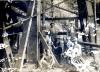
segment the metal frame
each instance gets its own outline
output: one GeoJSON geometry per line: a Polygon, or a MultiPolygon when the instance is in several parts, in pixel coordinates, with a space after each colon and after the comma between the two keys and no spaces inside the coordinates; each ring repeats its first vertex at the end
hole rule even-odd
{"type": "MultiPolygon", "coordinates": [[[[55,7],[68,12],[78,15],[78,13],[76,12],[74,12],[70,10],[65,9],[61,7],[53,5],[53,7],[55,7]]],[[[50,5],[52,4],[50,4],[46,2],[46,4],[50,5]]]]}
{"type": "MultiPolygon", "coordinates": [[[[55,5],[55,6],[59,5],[67,1],[68,0],[65,0],[60,2],[56,4],[55,5]]],[[[53,7],[50,7],[48,8],[45,9],[48,10],[52,8],[53,7]]]]}
{"type": "MultiPolygon", "coordinates": [[[[77,16],[75,17],[45,17],[45,20],[67,20],[74,19],[78,19],[80,17],[77,16]]],[[[88,16],[90,18],[94,16],[88,16]]],[[[42,17],[42,19],[43,19],[43,18],[42,17]]]]}

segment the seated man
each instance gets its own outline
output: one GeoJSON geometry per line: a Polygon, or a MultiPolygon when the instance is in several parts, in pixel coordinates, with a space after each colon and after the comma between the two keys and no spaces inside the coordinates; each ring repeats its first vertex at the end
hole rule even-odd
{"type": "Polygon", "coordinates": [[[69,48],[74,46],[74,43],[70,40],[70,36],[68,39],[67,46],[69,48]]]}

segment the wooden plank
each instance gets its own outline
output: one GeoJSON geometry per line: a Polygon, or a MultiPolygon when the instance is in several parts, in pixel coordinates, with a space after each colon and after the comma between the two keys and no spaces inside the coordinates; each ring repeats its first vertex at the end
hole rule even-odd
{"type": "MultiPolygon", "coordinates": [[[[11,49],[8,38],[8,32],[7,34],[6,30],[4,30],[3,35],[3,39],[4,43],[6,46],[6,48],[5,48],[7,56],[9,67],[10,67],[14,66],[12,65],[14,61],[13,58],[12,50],[11,49]]],[[[4,28],[5,28],[4,24],[3,27],[4,28]]]]}
{"type": "Polygon", "coordinates": [[[41,41],[42,41],[43,45],[46,49],[49,49],[54,59],[56,64],[59,65],[58,61],[57,60],[52,51],[51,47],[49,46],[48,45],[45,40],[45,39],[42,34],[43,33],[39,32],[39,36],[41,41]]]}
{"type": "MultiPolygon", "coordinates": [[[[32,23],[32,17],[29,21],[28,29],[27,32],[25,40],[24,49],[22,53],[22,57],[21,64],[19,72],[22,72],[24,61],[26,54],[27,47],[29,38],[30,31],[32,23]]],[[[33,16],[35,6],[35,2],[34,0],[33,5],[31,10],[31,14],[29,15],[33,16]]]]}

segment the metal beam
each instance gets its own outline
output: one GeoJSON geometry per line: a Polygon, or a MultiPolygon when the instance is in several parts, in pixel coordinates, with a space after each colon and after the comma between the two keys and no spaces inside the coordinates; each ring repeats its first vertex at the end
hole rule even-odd
{"type": "MultiPolygon", "coordinates": [[[[66,0],[60,2],[56,4],[54,5],[56,6],[62,4],[62,3],[68,1],[66,0]]],[[[48,10],[52,8],[53,7],[50,7],[48,8],[45,9],[48,10]]]]}
{"type": "MultiPolygon", "coordinates": [[[[45,20],[65,20],[74,19],[78,19],[78,17],[45,17],[45,20]]],[[[41,14],[41,20],[43,20],[43,14],[41,14]]],[[[94,16],[87,16],[91,18],[94,16]]],[[[36,18],[36,16],[32,17],[35,18],[36,18]]]]}
{"type": "MultiPolygon", "coordinates": [[[[53,5],[53,7],[55,7],[68,12],[78,15],[78,12],[76,12],[69,10],[63,8],[58,6],[53,5]]],[[[48,3],[47,3],[45,4],[52,5],[48,3]]]]}
{"type": "Polygon", "coordinates": [[[78,17],[59,17],[55,18],[57,17],[50,18],[46,17],[45,20],[65,20],[74,19],[78,19],[78,17]]]}

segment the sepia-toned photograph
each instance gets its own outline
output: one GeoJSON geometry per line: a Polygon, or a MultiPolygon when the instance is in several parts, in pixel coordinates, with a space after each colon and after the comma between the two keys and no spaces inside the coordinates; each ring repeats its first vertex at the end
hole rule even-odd
{"type": "Polygon", "coordinates": [[[0,0],[0,72],[100,72],[100,60],[99,62],[100,56],[100,0],[0,0]]]}

